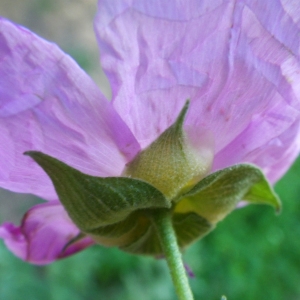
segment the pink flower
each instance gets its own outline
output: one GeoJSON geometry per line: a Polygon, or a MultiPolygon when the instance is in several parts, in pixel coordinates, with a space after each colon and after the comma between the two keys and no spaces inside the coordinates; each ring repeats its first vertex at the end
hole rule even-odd
{"type": "Polygon", "coordinates": [[[259,165],[272,183],[278,180],[289,167],[299,152],[300,146],[299,130],[300,114],[300,24],[299,20],[300,6],[293,1],[244,0],[240,1],[224,0],[151,1],[115,0],[100,0],[95,25],[101,56],[101,63],[109,79],[113,94],[111,103],[106,99],[92,80],[73,60],[56,46],[38,37],[27,30],[0,18],[0,186],[13,191],[38,195],[49,202],[33,207],[24,217],[20,227],[5,222],[0,228],[0,236],[11,251],[22,259],[38,264],[44,264],[74,253],[92,244],[90,237],[79,241],[64,250],[66,244],[80,232],[69,218],[60,203],[50,180],[42,169],[29,157],[23,155],[24,151],[35,150],[48,154],[87,174],[98,176],[120,176],[126,164],[173,123],[187,99],[192,99],[185,126],[212,132],[215,142],[215,156],[212,171],[238,163],[247,162],[259,165]]]}

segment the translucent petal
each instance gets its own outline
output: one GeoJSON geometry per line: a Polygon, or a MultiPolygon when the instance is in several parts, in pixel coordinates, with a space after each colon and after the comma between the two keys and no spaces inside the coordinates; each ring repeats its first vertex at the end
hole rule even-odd
{"type": "Polygon", "coordinates": [[[23,151],[36,150],[42,151],[62,160],[76,168],[88,174],[102,176],[119,176],[124,166],[134,155],[139,149],[139,145],[125,124],[89,77],[78,66],[69,56],[65,54],[55,45],[45,41],[23,28],[15,25],[3,19],[0,19],[0,141],[0,186],[13,191],[36,194],[46,199],[53,199],[57,198],[51,183],[46,174],[29,158],[23,155],[23,151]]]}
{"type": "Polygon", "coordinates": [[[95,24],[101,55],[101,61],[112,85],[114,105],[143,147],[150,144],[159,134],[173,123],[186,98],[191,99],[191,107],[186,123],[197,130],[201,128],[213,133],[217,158],[216,169],[220,166],[245,162],[257,163],[274,182],[289,167],[280,163],[282,157],[286,157],[285,163],[290,164],[299,152],[299,130],[292,130],[293,137],[287,131],[299,120],[300,100],[300,65],[299,60],[300,48],[299,31],[299,3],[294,1],[244,0],[238,2],[217,0],[211,1],[172,1],[171,5],[163,1],[155,1],[150,4],[144,1],[128,1],[116,0],[112,6],[109,0],[100,0],[98,14],[95,24]],[[277,138],[281,139],[285,135],[289,135],[290,145],[294,144],[297,150],[291,152],[289,145],[286,149],[270,146],[277,138]],[[251,133],[251,146],[235,148],[240,140],[247,142],[249,135],[249,128],[253,129],[251,133]],[[263,155],[261,160],[251,156],[253,148],[263,155]],[[238,154],[231,157],[225,155],[230,152],[238,154]],[[274,127],[265,125],[278,122],[274,127]]]}

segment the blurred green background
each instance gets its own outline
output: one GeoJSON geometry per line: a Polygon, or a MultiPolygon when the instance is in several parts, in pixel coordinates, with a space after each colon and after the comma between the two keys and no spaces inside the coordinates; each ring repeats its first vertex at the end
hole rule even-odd
{"type": "MultiPolygon", "coordinates": [[[[278,300],[293,300],[300,299],[300,226],[299,222],[300,212],[300,158],[286,175],[276,186],[276,190],[281,197],[283,204],[283,212],[277,217],[271,208],[262,206],[250,206],[237,210],[221,223],[214,232],[188,249],[184,256],[185,261],[195,274],[195,278],[190,279],[195,299],[220,300],[221,295],[226,295],[229,300],[278,300]]],[[[176,299],[165,262],[149,258],[132,256],[115,249],[110,249],[99,246],[92,247],[74,256],[47,266],[39,267],[30,265],[13,256],[0,241],[0,299],[9,300],[29,299],[34,300],[63,300],[67,299],[78,300],[86,299],[129,300],[135,299],[152,300],[170,300],[176,299]]],[[[40,35],[59,44],[65,51],[69,53],[85,68],[109,96],[109,89],[101,71],[95,62],[98,58],[98,52],[92,29],[92,21],[96,7],[96,0],[69,1],[65,0],[0,0],[0,14],[35,31],[40,35]]],[[[13,194],[6,191],[0,191],[0,221],[13,220],[18,223],[23,213],[38,200],[29,196],[13,194]]]]}

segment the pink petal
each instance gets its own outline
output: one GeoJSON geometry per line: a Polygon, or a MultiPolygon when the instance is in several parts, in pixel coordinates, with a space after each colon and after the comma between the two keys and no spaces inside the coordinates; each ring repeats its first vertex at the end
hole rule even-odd
{"type": "Polygon", "coordinates": [[[186,124],[212,132],[215,138],[216,156],[215,168],[246,161],[256,163],[267,172],[270,179],[274,180],[281,176],[299,152],[299,130],[297,129],[300,112],[300,61],[299,18],[300,4],[294,1],[245,0],[239,1],[208,0],[172,1],[124,1],[100,0],[98,13],[95,24],[100,48],[102,64],[112,85],[114,106],[130,128],[143,147],[149,144],[161,132],[173,122],[186,99],[191,98],[191,107],[186,124]],[[245,147],[238,147],[239,143],[250,143],[245,147]],[[282,143],[287,140],[288,144],[284,147],[282,143]],[[255,149],[257,155],[252,155],[255,149]]]}
{"type": "Polygon", "coordinates": [[[91,239],[87,237],[80,240],[63,250],[64,248],[70,240],[78,235],[79,231],[69,218],[62,206],[58,201],[51,201],[49,202],[35,206],[27,212],[23,219],[20,227],[17,227],[10,223],[4,223],[0,228],[0,238],[2,238],[7,247],[17,256],[26,261],[36,264],[46,264],[61,258],[66,257],[84,249],[94,243],[91,239]]]}
{"type": "Polygon", "coordinates": [[[216,155],[214,162],[213,170],[221,169],[239,162],[251,162],[259,166],[264,166],[264,170],[268,178],[273,182],[277,181],[289,167],[292,163],[294,158],[299,154],[300,144],[300,127],[299,112],[289,106],[283,106],[278,104],[261,115],[253,116],[252,121],[244,131],[239,135],[216,155]]]}
{"type": "Polygon", "coordinates": [[[51,182],[43,170],[28,157],[23,155],[23,151],[36,150],[49,154],[90,175],[107,176],[120,176],[125,164],[139,151],[139,146],[126,124],[121,119],[112,106],[104,97],[90,77],[82,71],[74,61],[53,44],[47,42],[25,29],[15,25],[3,19],[0,19],[0,141],[0,186],[17,192],[32,193],[46,199],[53,199],[57,198],[51,182]]]}

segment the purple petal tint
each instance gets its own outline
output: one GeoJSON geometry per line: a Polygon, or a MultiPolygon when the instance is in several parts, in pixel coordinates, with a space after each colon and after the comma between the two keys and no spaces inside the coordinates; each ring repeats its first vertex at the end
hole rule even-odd
{"type": "MultiPolygon", "coordinates": [[[[185,124],[187,132],[194,138],[195,146],[204,141],[198,137],[213,134],[215,145],[215,155],[213,171],[233,164],[247,162],[254,163],[263,169],[270,180],[274,182],[285,172],[300,151],[300,38],[300,4],[290,0],[239,0],[194,0],[180,1],[100,0],[95,25],[101,56],[101,63],[109,79],[113,93],[112,102],[108,102],[93,82],[70,57],[65,54],[56,46],[43,40],[27,30],[0,18],[0,186],[17,192],[32,193],[49,200],[58,199],[49,178],[30,158],[23,155],[23,151],[36,150],[51,155],[88,174],[99,176],[119,176],[127,162],[131,160],[140,149],[146,147],[165,129],[172,124],[188,98],[192,101],[185,124]]],[[[62,251],[67,242],[78,234],[78,230],[69,219],[61,205],[56,200],[31,209],[25,216],[20,227],[5,222],[0,229],[0,236],[12,252],[23,259],[39,264],[47,263],[76,252],[92,243],[91,239],[83,239],[62,251]]]]}
{"type": "Polygon", "coordinates": [[[4,223],[0,228],[0,238],[4,239],[6,246],[17,256],[26,261],[36,264],[46,264],[58,259],[71,255],[93,244],[94,243],[91,238],[84,238],[64,249],[68,242],[78,235],[79,231],[69,218],[61,204],[57,201],[49,201],[49,202],[35,206],[27,212],[23,219],[20,227],[17,227],[10,223],[4,223]]]}
{"type": "Polygon", "coordinates": [[[214,170],[243,162],[257,163],[267,174],[270,180],[275,181],[282,175],[299,152],[299,115],[300,106],[299,19],[294,11],[299,11],[299,4],[293,9],[292,1],[216,1],[186,1],[183,6],[181,1],[174,1],[170,4],[157,0],[149,4],[145,1],[129,1],[115,0],[113,6],[109,0],[101,0],[95,24],[101,55],[101,63],[112,85],[114,106],[130,128],[142,146],[148,145],[162,131],[172,123],[186,98],[191,98],[191,107],[186,123],[197,128],[201,127],[213,133],[215,139],[216,155],[214,170]]]}
{"type": "Polygon", "coordinates": [[[139,151],[139,146],[132,134],[108,101],[104,97],[95,84],[78,66],[69,56],[65,54],[56,46],[38,37],[22,27],[16,26],[6,20],[0,19],[0,125],[1,129],[0,136],[0,186],[17,192],[32,193],[46,199],[56,199],[57,197],[50,180],[42,169],[28,157],[24,156],[23,152],[30,150],[38,150],[53,156],[90,175],[103,176],[120,176],[125,164],[139,151]]]}

